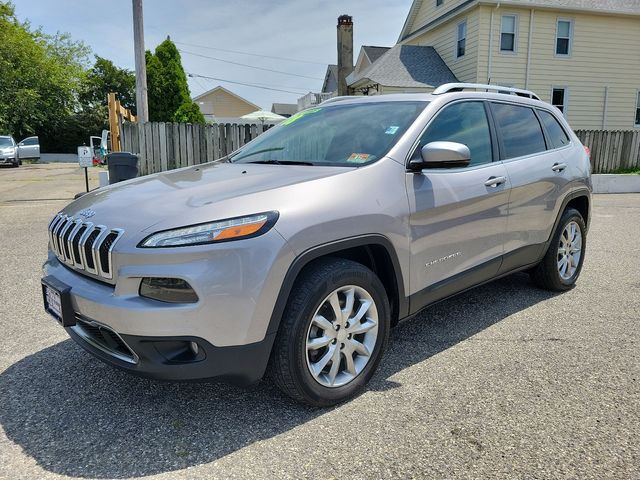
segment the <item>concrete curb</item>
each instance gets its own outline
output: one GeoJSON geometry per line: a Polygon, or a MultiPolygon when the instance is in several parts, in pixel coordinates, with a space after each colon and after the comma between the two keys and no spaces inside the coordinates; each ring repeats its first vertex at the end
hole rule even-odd
{"type": "Polygon", "coordinates": [[[78,163],[78,154],[54,153],[45,153],[40,155],[40,163],[78,163]]]}
{"type": "Polygon", "coordinates": [[[640,174],[592,174],[593,192],[596,193],[640,193],[640,174]]]}

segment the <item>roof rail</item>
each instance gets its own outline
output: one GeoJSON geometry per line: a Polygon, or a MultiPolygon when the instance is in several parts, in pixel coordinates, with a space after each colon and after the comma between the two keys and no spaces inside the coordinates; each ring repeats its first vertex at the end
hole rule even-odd
{"type": "Polygon", "coordinates": [[[434,90],[433,94],[442,94],[452,92],[459,92],[468,89],[472,89],[490,91],[494,91],[498,93],[512,94],[537,100],[541,99],[534,93],[528,90],[521,89],[496,85],[469,83],[448,83],[440,86],[434,90]]]}
{"type": "Polygon", "coordinates": [[[338,102],[340,101],[352,99],[355,97],[353,96],[336,96],[323,101],[319,104],[317,105],[325,105],[338,102]]]}

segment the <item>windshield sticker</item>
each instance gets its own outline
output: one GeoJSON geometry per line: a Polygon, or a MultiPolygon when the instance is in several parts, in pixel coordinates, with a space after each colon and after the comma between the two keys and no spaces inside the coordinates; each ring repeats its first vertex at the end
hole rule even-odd
{"type": "Polygon", "coordinates": [[[305,116],[310,114],[315,113],[321,110],[321,108],[314,108],[306,110],[305,110],[294,115],[289,118],[281,123],[281,125],[288,125],[305,116]]]}
{"type": "Polygon", "coordinates": [[[385,134],[392,135],[396,134],[400,127],[398,126],[391,126],[386,129],[385,134]]]}
{"type": "Polygon", "coordinates": [[[356,163],[362,163],[367,162],[370,156],[369,154],[359,153],[352,153],[350,157],[347,160],[347,162],[356,163]]]}

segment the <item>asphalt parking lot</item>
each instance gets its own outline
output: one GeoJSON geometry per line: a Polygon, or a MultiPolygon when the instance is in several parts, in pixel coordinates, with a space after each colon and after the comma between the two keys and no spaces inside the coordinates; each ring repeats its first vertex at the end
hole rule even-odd
{"type": "Polygon", "coordinates": [[[152,476],[171,478],[592,478],[632,479],[640,476],[640,195],[599,195],[595,199],[584,270],[576,288],[559,296],[534,288],[525,274],[514,275],[435,305],[393,330],[390,346],[368,390],[355,400],[331,410],[313,410],[292,403],[266,382],[247,390],[220,384],[170,384],[136,378],[101,363],[76,346],[41,307],[40,266],[46,255],[47,221],[85,186],[81,170],[69,163],[0,169],[0,329],[0,478],[17,479],[69,477],[92,478],[122,478],[152,476]]]}

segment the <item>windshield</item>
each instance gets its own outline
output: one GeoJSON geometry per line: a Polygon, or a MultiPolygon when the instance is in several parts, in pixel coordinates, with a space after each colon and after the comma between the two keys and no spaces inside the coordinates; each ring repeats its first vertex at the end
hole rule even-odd
{"type": "Polygon", "coordinates": [[[385,102],[349,104],[331,104],[302,111],[282,122],[236,152],[230,158],[230,162],[245,163],[302,164],[336,166],[357,166],[370,163],[384,156],[425,108],[428,102],[410,101],[385,102]]]}
{"type": "Polygon", "coordinates": [[[0,147],[12,147],[13,145],[11,138],[7,137],[0,137],[0,147]]]}

